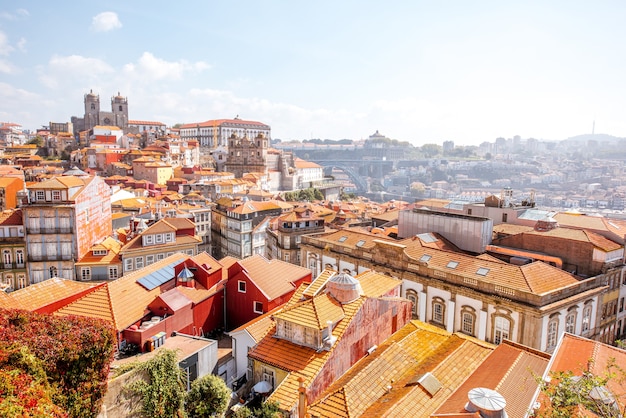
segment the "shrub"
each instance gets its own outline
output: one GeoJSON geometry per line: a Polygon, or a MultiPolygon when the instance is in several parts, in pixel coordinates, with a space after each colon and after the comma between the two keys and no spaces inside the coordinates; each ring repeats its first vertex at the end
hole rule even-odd
{"type": "Polygon", "coordinates": [[[210,374],[202,377],[192,382],[190,391],[187,395],[186,402],[186,410],[189,417],[193,418],[208,417],[214,415],[220,415],[227,411],[230,400],[231,392],[222,379],[215,375],[210,374]]]}

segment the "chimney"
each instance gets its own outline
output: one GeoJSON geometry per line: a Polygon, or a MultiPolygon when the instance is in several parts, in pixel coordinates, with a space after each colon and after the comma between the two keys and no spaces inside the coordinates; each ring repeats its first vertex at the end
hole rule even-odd
{"type": "Polygon", "coordinates": [[[299,397],[298,406],[298,418],[305,418],[307,414],[306,413],[307,406],[306,403],[306,388],[304,385],[304,379],[301,377],[298,378],[299,386],[298,393],[299,397]]]}

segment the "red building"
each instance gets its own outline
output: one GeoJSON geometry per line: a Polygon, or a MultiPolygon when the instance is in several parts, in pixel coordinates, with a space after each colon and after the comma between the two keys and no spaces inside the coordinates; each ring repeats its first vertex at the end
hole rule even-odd
{"type": "Polygon", "coordinates": [[[226,329],[234,329],[288,301],[294,293],[297,287],[304,282],[310,282],[312,274],[309,269],[278,260],[268,260],[258,254],[245,259],[237,261],[228,268],[228,281],[226,285],[226,329]]]}

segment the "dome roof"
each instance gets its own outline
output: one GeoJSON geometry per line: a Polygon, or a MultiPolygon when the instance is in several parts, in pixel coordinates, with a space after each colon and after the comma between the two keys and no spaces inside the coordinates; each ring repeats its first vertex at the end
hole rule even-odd
{"type": "Polygon", "coordinates": [[[326,285],[327,292],[341,303],[344,304],[352,302],[358,299],[363,293],[363,291],[359,281],[347,273],[341,273],[332,277],[326,285]]]}

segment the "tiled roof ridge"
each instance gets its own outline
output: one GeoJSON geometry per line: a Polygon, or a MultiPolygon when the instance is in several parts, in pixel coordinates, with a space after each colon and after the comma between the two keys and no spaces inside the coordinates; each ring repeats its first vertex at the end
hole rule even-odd
{"type": "Polygon", "coordinates": [[[600,343],[594,341],[591,359],[590,359],[592,363],[590,367],[589,367],[594,373],[595,375],[595,370],[599,351],[600,347],[600,343]]]}

